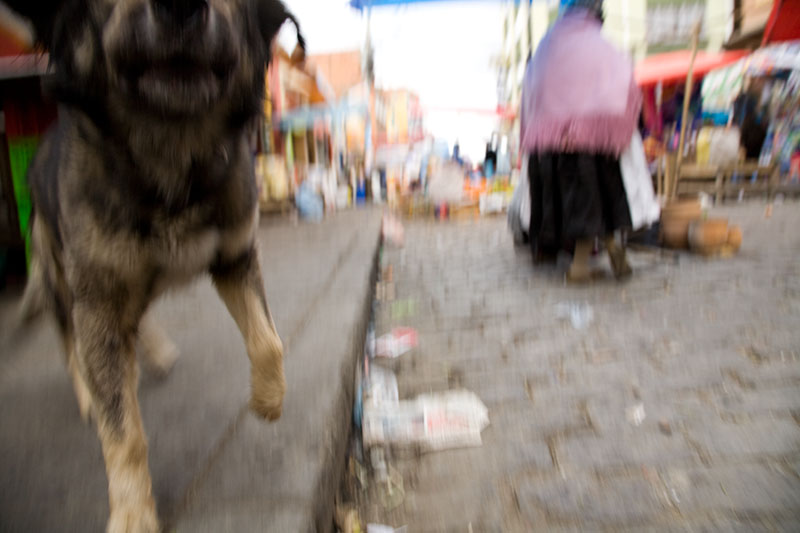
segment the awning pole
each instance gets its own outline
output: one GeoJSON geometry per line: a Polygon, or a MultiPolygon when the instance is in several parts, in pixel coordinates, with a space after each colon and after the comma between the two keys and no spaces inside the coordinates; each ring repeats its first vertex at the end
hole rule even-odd
{"type": "Polygon", "coordinates": [[[683,156],[688,117],[688,112],[693,86],[693,70],[699,44],[699,35],[701,27],[700,20],[695,25],[692,32],[692,53],[686,80],[680,133],[678,151],[674,173],[671,185],[672,189],[670,197],[674,199],[677,193],[677,189],[678,179],[680,175],[683,156]]]}

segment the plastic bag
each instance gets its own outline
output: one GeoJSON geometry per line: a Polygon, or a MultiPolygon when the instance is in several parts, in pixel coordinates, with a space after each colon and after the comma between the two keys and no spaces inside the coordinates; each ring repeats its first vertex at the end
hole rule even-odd
{"type": "Polygon", "coordinates": [[[300,216],[305,219],[317,222],[323,220],[324,210],[322,199],[315,192],[308,181],[304,181],[299,188],[296,197],[296,203],[300,216]]]}
{"type": "Polygon", "coordinates": [[[379,357],[392,358],[396,358],[406,353],[417,346],[418,342],[418,336],[416,331],[412,328],[394,328],[391,332],[381,336],[376,342],[376,355],[379,357]]]}
{"type": "Polygon", "coordinates": [[[660,219],[660,206],[655,196],[653,188],[652,177],[648,168],[641,136],[636,129],[627,149],[623,153],[620,158],[620,168],[627,197],[633,229],[638,230],[649,226],[660,219]]]}
{"type": "Polygon", "coordinates": [[[523,171],[518,184],[514,191],[511,201],[508,208],[508,224],[515,244],[520,245],[524,244],[527,240],[530,223],[531,211],[531,201],[529,191],[529,180],[527,174],[527,154],[523,159],[522,167],[523,171]]]}

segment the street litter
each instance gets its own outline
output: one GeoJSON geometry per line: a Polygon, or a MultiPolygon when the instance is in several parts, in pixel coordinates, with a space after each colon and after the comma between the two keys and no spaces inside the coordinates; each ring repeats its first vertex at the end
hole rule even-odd
{"type": "Polygon", "coordinates": [[[405,495],[403,476],[393,467],[386,460],[386,451],[380,447],[372,447],[370,450],[370,458],[381,503],[385,509],[390,510],[394,509],[404,502],[405,495]]]}
{"type": "Polygon", "coordinates": [[[349,473],[352,478],[356,479],[361,490],[366,490],[369,484],[369,475],[366,467],[359,462],[358,460],[351,456],[348,463],[349,473]]]}
{"type": "Polygon", "coordinates": [[[417,346],[418,342],[418,338],[416,330],[412,328],[394,328],[391,333],[383,335],[376,340],[376,355],[379,357],[392,358],[396,358],[406,353],[417,346]]]}
{"type": "Polygon", "coordinates": [[[592,322],[594,317],[592,308],[588,303],[566,302],[562,302],[556,305],[556,314],[558,318],[569,320],[574,328],[578,330],[586,329],[592,322]]]}
{"type": "Polygon", "coordinates": [[[413,400],[404,400],[395,404],[365,405],[363,423],[363,441],[366,446],[389,444],[419,446],[428,451],[433,451],[451,448],[481,446],[481,431],[489,425],[488,410],[474,393],[464,390],[458,390],[435,394],[421,395],[413,400]]]}
{"type": "Polygon", "coordinates": [[[409,298],[407,299],[397,300],[392,303],[391,312],[393,321],[414,316],[416,313],[416,300],[409,298]]]}
{"type": "Polygon", "coordinates": [[[632,424],[636,426],[640,426],[646,417],[645,411],[643,403],[639,403],[626,409],[626,419],[632,424]]]}
{"type": "Polygon", "coordinates": [[[399,402],[398,381],[393,371],[382,367],[378,365],[372,365],[370,369],[367,386],[365,392],[364,404],[369,406],[390,405],[395,405],[399,402]]]}
{"type": "Polygon", "coordinates": [[[370,325],[368,329],[365,341],[365,355],[370,359],[375,357],[376,344],[376,340],[374,326],[370,325]]]}
{"type": "Polygon", "coordinates": [[[399,528],[395,528],[391,526],[379,524],[367,524],[367,533],[407,533],[407,526],[403,526],[399,528]]]}
{"type": "Polygon", "coordinates": [[[389,465],[386,474],[383,479],[379,479],[379,496],[382,506],[387,510],[392,510],[397,508],[403,503],[405,496],[403,477],[395,468],[389,465]]]}
{"type": "Polygon", "coordinates": [[[382,281],[390,282],[393,281],[393,266],[392,264],[388,264],[385,268],[382,269],[382,273],[381,278],[382,281]]]}
{"type": "Polygon", "coordinates": [[[376,300],[381,301],[393,301],[395,298],[395,286],[393,282],[388,282],[380,281],[376,283],[376,300]]]}
{"type": "Polygon", "coordinates": [[[361,533],[362,530],[358,513],[356,510],[350,507],[339,506],[337,505],[334,512],[334,520],[337,527],[341,533],[361,533]]]}
{"type": "Polygon", "coordinates": [[[384,242],[396,247],[402,247],[404,244],[404,228],[401,222],[395,217],[389,214],[384,214],[382,222],[382,235],[384,242]]]}

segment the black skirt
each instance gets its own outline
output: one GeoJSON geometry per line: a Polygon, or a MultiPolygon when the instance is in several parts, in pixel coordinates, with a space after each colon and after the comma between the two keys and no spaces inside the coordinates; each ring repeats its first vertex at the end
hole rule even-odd
{"type": "Polygon", "coordinates": [[[531,200],[531,217],[529,235],[534,254],[553,253],[559,250],[572,250],[577,240],[606,236],[620,229],[629,229],[631,225],[630,213],[618,159],[613,156],[584,153],[546,153],[530,154],[528,170],[531,200]]]}

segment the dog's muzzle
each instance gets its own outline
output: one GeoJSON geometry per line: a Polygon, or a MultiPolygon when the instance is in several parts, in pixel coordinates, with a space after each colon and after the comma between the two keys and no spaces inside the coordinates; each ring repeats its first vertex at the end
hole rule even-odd
{"type": "Polygon", "coordinates": [[[115,44],[114,66],[118,72],[122,90],[137,103],[137,107],[148,108],[167,115],[184,115],[205,112],[223,96],[229,77],[238,64],[231,27],[211,8],[206,0],[150,0],[145,10],[132,16],[126,29],[115,44]]]}
{"type": "Polygon", "coordinates": [[[166,27],[171,27],[178,31],[194,30],[195,31],[202,31],[208,23],[209,6],[207,0],[152,0],[152,10],[159,24],[166,27]]]}

